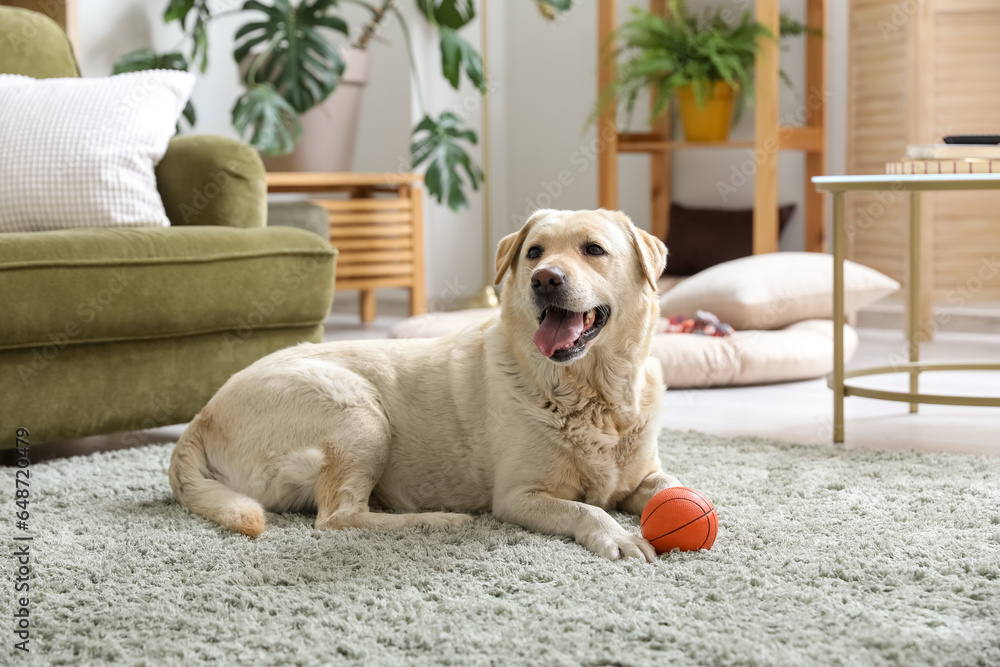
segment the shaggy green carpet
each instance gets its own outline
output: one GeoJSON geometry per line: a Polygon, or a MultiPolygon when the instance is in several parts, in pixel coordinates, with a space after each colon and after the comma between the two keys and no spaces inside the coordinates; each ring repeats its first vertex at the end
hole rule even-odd
{"type": "MultiPolygon", "coordinates": [[[[269,529],[256,541],[234,534],[189,513],[173,501],[166,477],[171,446],[155,446],[32,465],[30,655],[15,655],[11,604],[7,605],[2,655],[38,664],[262,664],[729,665],[1000,665],[1000,459],[851,450],[665,431],[661,438],[661,455],[668,469],[715,501],[719,518],[718,538],[712,551],[663,554],[655,564],[605,561],[572,542],[527,532],[484,515],[464,529],[317,532],[309,515],[268,515],[269,529]]],[[[13,498],[14,470],[3,469],[3,497],[13,498]]],[[[12,559],[7,559],[4,592],[13,599],[12,559]]],[[[634,517],[617,516],[631,530],[638,531],[634,517]]]]}

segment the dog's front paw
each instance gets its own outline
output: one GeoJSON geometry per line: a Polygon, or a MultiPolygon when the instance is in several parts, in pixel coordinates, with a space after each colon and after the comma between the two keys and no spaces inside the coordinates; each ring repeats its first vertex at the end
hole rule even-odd
{"type": "Polygon", "coordinates": [[[648,541],[639,536],[633,535],[624,530],[613,532],[602,531],[592,535],[583,541],[584,546],[599,555],[614,561],[632,558],[645,559],[646,562],[653,562],[656,557],[655,549],[648,541]]]}

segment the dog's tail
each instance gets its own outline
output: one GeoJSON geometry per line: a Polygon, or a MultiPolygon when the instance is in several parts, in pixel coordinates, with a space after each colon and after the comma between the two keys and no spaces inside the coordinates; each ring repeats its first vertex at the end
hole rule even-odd
{"type": "Polygon", "coordinates": [[[235,491],[212,477],[204,446],[205,424],[200,413],[185,430],[174,449],[169,469],[170,484],[178,501],[192,512],[207,519],[212,520],[234,531],[253,537],[260,535],[265,527],[265,515],[261,504],[249,497],[235,491]]]}

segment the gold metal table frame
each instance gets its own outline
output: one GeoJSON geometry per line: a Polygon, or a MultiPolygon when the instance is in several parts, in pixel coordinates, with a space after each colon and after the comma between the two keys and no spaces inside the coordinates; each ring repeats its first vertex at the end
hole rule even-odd
{"type": "Polygon", "coordinates": [[[927,191],[1000,190],[1000,174],[941,175],[816,176],[812,180],[818,192],[830,192],[833,197],[832,251],[834,259],[834,289],[833,308],[834,330],[834,369],[827,382],[834,394],[833,425],[833,441],[839,443],[844,442],[844,398],[852,396],[909,403],[911,413],[917,412],[919,403],[987,407],[1000,407],[1000,397],[988,397],[923,394],[919,392],[919,376],[921,372],[940,371],[1000,370],[1000,363],[928,363],[919,361],[919,334],[921,193],[927,191]],[[844,352],[844,265],[846,250],[845,197],[851,191],[900,191],[909,193],[908,271],[906,333],[910,362],[892,365],[845,371],[844,352]],[[909,392],[886,391],[849,385],[847,379],[865,376],[905,372],[909,374],[909,392]]]}

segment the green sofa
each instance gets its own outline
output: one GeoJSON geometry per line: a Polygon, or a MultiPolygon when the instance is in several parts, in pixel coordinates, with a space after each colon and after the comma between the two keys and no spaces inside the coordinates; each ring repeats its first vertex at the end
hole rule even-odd
{"type": "MultiPolygon", "coordinates": [[[[172,228],[101,228],[0,234],[0,442],[3,448],[13,447],[15,428],[28,428],[32,443],[168,425],[190,420],[230,375],[275,350],[307,341],[319,342],[332,301],[336,253],[317,235],[296,228],[266,227],[266,177],[259,157],[247,146],[218,136],[175,137],[157,169],[157,182],[172,228]]],[[[35,12],[0,6],[0,34],[34,34],[17,49],[0,49],[0,71],[44,78],[80,75],[66,37],[57,24],[35,12]]]]}

